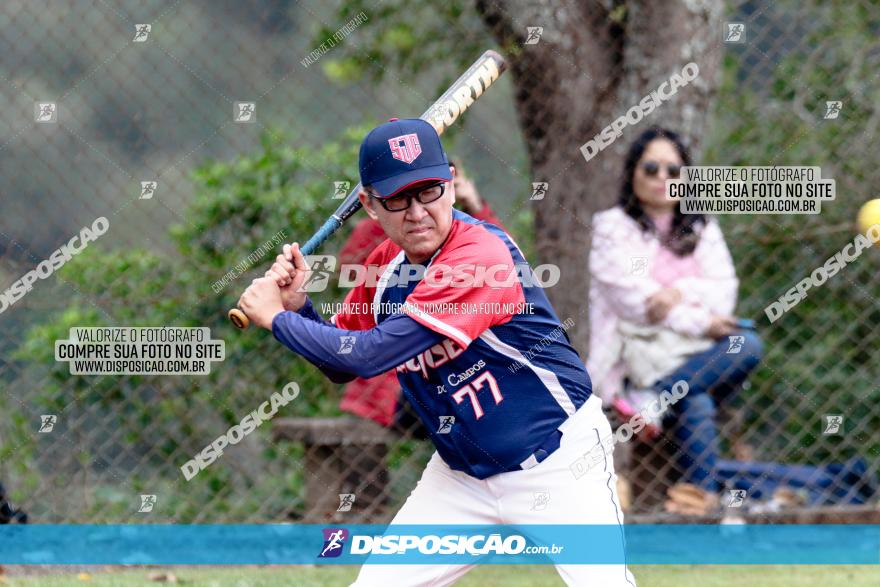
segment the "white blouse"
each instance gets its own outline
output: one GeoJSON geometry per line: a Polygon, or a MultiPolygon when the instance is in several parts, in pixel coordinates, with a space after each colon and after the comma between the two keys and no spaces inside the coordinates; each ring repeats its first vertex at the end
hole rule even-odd
{"type": "MultiPolygon", "coordinates": [[[[642,231],[638,223],[618,207],[594,214],[592,244],[589,260],[590,281],[590,351],[586,365],[593,382],[593,391],[608,404],[622,389],[623,373],[620,358],[620,339],[617,326],[620,320],[647,325],[646,300],[664,287],[652,277],[655,261],[661,245],[656,235],[642,231]]],[[[738,282],[732,260],[717,221],[708,219],[693,254],[701,274],[677,278],[674,286],[682,292],[683,301],[672,308],[660,325],[681,333],[693,336],[702,335],[709,326],[712,315],[732,315],[736,304],[738,282]]]]}

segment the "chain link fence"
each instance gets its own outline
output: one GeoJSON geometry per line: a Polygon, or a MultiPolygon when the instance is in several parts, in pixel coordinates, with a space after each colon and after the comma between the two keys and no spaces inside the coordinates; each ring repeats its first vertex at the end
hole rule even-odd
{"type": "MultiPolygon", "coordinates": [[[[5,180],[0,219],[0,283],[5,292],[65,244],[75,252],[20,296],[8,296],[0,321],[0,478],[13,502],[39,523],[387,521],[411,491],[433,450],[420,423],[409,418],[390,428],[339,410],[343,391],[259,329],[237,332],[224,318],[250,280],[263,274],[279,243],[303,239],[337,207],[339,190],[357,183],[356,152],[363,133],[388,117],[420,114],[460,70],[433,58],[453,49],[472,61],[498,37],[514,66],[443,141],[532,262],[550,262],[537,234],[551,217],[579,216],[551,198],[531,200],[545,155],[534,147],[553,140],[553,101],[529,118],[521,107],[570,80],[606,93],[610,84],[590,78],[586,66],[563,55],[558,69],[524,68],[517,56],[539,42],[555,43],[552,17],[522,16],[504,3],[454,2],[415,8],[410,20],[424,17],[428,31],[401,25],[399,2],[295,3],[287,0],[106,2],[91,3],[7,2],[0,13],[3,109],[0,113],[0,162],[5,180]],[[225,357],[204,376],[71,376],[69,363],[55,361],[55,343],[82,326],[210,327],[211,338],[225,340],[225,357]],[[292,381],[300,394],[188,482],[180,468],[292,381]],[[70,240],[104,217],[110,228],[87,243],[70,240]],[[494,11],[504,11],[518,36],[508,38],[494,11]],[[389,65],[375,45],[393,48],[398,62],[389,65]]],[[[696,114],[673,103],[624,133],[614,148],[622,148],[646,126],[671,116],[700,138],[698,165],[815,165],[836,182],[837,199],[816,215],[720,216],[740,281],[738,314],[757,321],[766,355],[740,394],[719,415],[724,457],[766,462],[819,465],[863,459],[868,469],[854,484],[870,493],[870,474],[880,464],[880,363],[874,331],[880,320],[877,250],[866,250],[777,321],[769,324],[764,309],[855,238],[855,215],[880,180],[876,159],[880,4],[864,0],[852,3],[706,3],[718,81],[705,124],[688,123],[696,114]],[[728,40],[730,22],[744,24],[740,40],[728,40]],[[829,433],[829,416],[843,416],[839,427],[829,433]]],[[[666,489],[677,481],[676,446],[667,433],[658,440],[620,445],[616,464],[629,489],[629,514],[661,513],[666,489]]],[[[640,9],[623,2],[586,2],[586,19],[606,23],[604,44],[624,50],[622,36],[640,9]]],[[[621,173],[600,160],[588,164],[575,147],[549,188],[565,184],[568,167],[593,166],[617,191],[621,173]]],[[[608,112],[564,112],[574,125],[590,116],[599,130],[637,101],[613,103],[608,112]]],[[[589,224],[556,224],[561,241],[589,230],[589,224]]],[[[314,296],[316,304],[340,301],[345,292],[334,286],[314,296]]],[[[325,245],[326,253],[338,253],[351,232],[349,226],[325,245]]]]}

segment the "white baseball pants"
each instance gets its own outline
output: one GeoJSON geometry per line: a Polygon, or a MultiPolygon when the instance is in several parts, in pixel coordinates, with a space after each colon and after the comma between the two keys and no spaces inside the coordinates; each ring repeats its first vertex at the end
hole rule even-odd
{"type": "MultiPolygon", "coordinates": [[[[391,524],[582,524],[623,525],[623,516],[616,490],[616,480],[611,455],[577,479],[569,468],[576,460],[593,449],[612,433],[598,397],[593,396],[560,427],[563,435],[558,449],[532,469],[503,473],[481,480],[449,468],[435,451],[419,482],[393,520],[391,524]],[[549,501],[536,508],[536,493],[549,493],[549,501]]],[[[352,587],[444,586],[451,585],[476,565],[388,565],[365,563],[352,587]]],[[[636,581],[625,565],[561,564],[555,568],[568,586],[635,587],[636,581]]]]}

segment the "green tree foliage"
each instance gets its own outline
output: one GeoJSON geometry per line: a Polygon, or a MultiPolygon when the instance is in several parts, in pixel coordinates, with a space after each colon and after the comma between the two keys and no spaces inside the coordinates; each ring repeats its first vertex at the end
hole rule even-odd
{"type": "MultiPolygon", "coordinates": [[[[168,228],[179,254],[165,259],[148,248],[106,251],[98,243],[66,264],[59,275],[82,292],[62,312],[28,331],[15,359],[51,367],[51,377],[30,398],[41,413],[64,414],[64,418],[116,419],[118,434],[110,439],[139,454],[155,468],[163,472],[170,491],[181,490],[183,480],[178,467],[291,380],[299,384],[302,391],[297,400],[285,407],[280,415],[337,415],[340,390],[317,370],[279,344],[267,331],[253,327],[244,332],[237,331],[225,317],[253,277],[261,276],[280,249],[278,245],[217,295],[210,286],[281,230],[287,235],[282,242],[305,241],[339,204],[333,197],[333,181],[357,181],[348,175],[356,166],[357,147],[367,128],[353,128],[318,149],[292,147],[279,132],[266,132],[259,150],[230,162],[210,161],[191,174],[197,193],[184,215],[187,221],[168,228]],[[88,326],[208,326],[214,339],[225,339],[226,360],[213,364],[210,376],[70,376],[68,363],[54,361],[54,341],[68,338],[70,328],[88,326]]],[[[234,467],[212,466],[190,483],[214,497],[229,491],[236,475],[234,467]]],[[[83,465],[99,463],[107,438],[81,443],[83,465]]],[[[274,479],[238,479],[235,483],[279,485],[293,491],[284,475],[274,479]]],[[[342,292],[332,289],[312,296],[316,303],[341,299],[342,292]]],[[[97,496],[97,510],[113,502],[111,490],[97,496]]],[[[275,448],[263,448],[267,459],[290,459],[275,448]]],[[[181,518],[191,519],[197,512],[181,500],[181,518]]],[[[323,249],[332,253],[343,239],[337,234],[323,249]]],[[[5,447],[20,457],[33,447],[5,447]]],[[[24,432],[25,421],[17,421],[21,439],[34,437],[24,432]]],[[[21,474],[25,474],[27,459],[17,458],[21,474]]],[[[256,433],[267,439],[269,425],[265,425],[256,433]]],[[[287,477],[299,468],[288,467],[287,477]]]]}
{"type": "MultiPolygon", "coordinates": [[[[875,136],[880,115],[880,84],[876,31],[880,24],[876,12],[859,3],[810,3],[809,13],[816,15],[804,36],[774,63],[776,36],[752,26],[766,60],[745,62],[735,51],[726,57],[724,81],[719,91],[710,144],[703,165],[737,165],[820,166],[823,177],[836,179],[836,201],[822,203],[822,215],[726,216],[721,218],[741,278],[739,312],[757,321],[766,345],[766,356],[746,397],[752,426],[759,426],[766,441],[762,454],[772,459],[782,452],[787,460],[815,462],[840,459],[858,453],[868,456],[880,454],[880,438],[870,432],[880,427],[880,414],[874,407],[880,403],[880,363],[874,330],[880,318],[877,247],[867,251],[823,285],[810,290],[808,297],[774,323],[769,325],[763,309],[852,241],[856,234],[855,217],[862,203],[879,195],[873,189],[880,177],[876,162],[875,136]],[[847,414],[846,435],[839,437],[821,437],[824,414],[847,414]],[[826,101],[843,101],[842,111],[837,119],[824,119],[826,101]]],[[[802,3],[786,3],[780,11],[806,10],[802,3]]]]}

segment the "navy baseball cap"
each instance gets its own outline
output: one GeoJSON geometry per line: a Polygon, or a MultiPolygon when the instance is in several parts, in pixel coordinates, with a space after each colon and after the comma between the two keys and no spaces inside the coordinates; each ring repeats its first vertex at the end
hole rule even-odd
{"type": "Polygon", "coordinates": [[[362,186],[370,186],[383,198],[390,197],[414,183],[427,180],[452,181],[448,159],[435,129],[427,122],[420,119],[398,119],[394,118],[370,131],[361,144],[359,158],[359,167],[362,186]]]}

